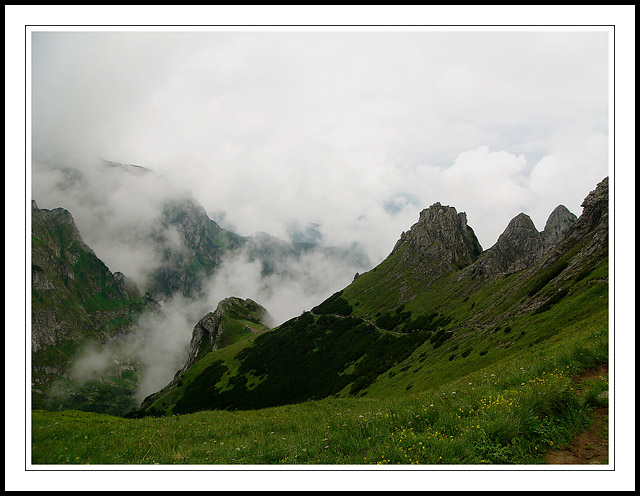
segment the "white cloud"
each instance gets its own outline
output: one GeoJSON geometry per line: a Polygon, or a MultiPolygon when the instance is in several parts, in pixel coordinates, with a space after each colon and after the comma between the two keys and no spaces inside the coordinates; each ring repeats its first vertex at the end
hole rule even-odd
{"type": "MultiPolygon", "coordinates": [[[[525,210],[541,229],[548,214],[561,202],[578,215],[582,198],[608,173],[608,38],[607,32],[331,32],[39,33],[33,38],[33,151],[38,163],[60,162],[71,153],[100,155],[113,160],[149,166],[167,178],[169,186],[144,191],[135,180],[110,196],[108,183],[86,193],[103,197],[100,211],[79,212],[62,194],[58,199],[90,230],[90,217],[99,213],[107,221],[100,232],[86,234],[88,242],[107,257],[117,249],[109,243],[123,234],[109,227],[110,209],[145,218],[161,198],[177,189],[190,190],[211,214],[225,213],[225,221],[245,237],[261,230],[286,239],[289,226],[317,223],[327,245],[348,245],[358,240],[374,263],[378,263],[390,252],[399,235],[417,220],[419,211],[437,201],[464,210],[484,249],[492,245],[512,217],[525,210]],[[414,199],[389,212],[388,203],[408,195],[414,199]]],[[[126,259],[113,254],[111,268],[132,275],[144,274],[152,255],[134,250],[126,259]]],[[[43,194],[37,183],[47,184],[46,171],[34,168],[34,193],[43,194]]]]}

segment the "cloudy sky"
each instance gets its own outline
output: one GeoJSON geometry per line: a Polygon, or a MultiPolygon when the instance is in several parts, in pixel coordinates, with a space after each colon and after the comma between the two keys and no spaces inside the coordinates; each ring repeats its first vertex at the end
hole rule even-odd
{"type": "MultiPolygon", "coordinates": [[[[155,247],[144,241],[166,199],[190,193],[225,227],[246,237],[262,231],[286,239],[305,231],[327,246],[358,246],[375,266],[389,254],[400,235],[418,220],[419,212],[437,201],[465,212],[484,249],[491,247],[513,216],[525,211],[541,231],[550,212],[561,203],[580,216],[582,199],[609,173],[609,32],[595,29],[588,31],[264,31],[152,32],[92,31],[33,31],[31,38],[31,108],[32,196],[41,208],[64,207],[71,212],[84,239],[112,271],[123,271],[145,289],[145,278],[159,263],[155,247]],[[106,168],[99,158],[151,168],[156,174],[123,174],[120,169],[106,168]],[[64,176],[60,167],[78,168],[83,176],[64,176]]],[[[241,257],[225,260],[199,302],[167,301],[164,312],[174,315],[151,333],[142,334],[143,350],[154,350],[146,364],[166,364],[141,393],[142,397],[162,387],[184,360],[194,323],[229,295],[255,299],[267,308],[278,324],[303,312],[350,283],[357,269],[314,254],[288,267],[290,275],[262,278],[258,266],[241,257]],[[172,337],[173,355],[166,353],[167,335],[172,337]]]]}
{"type": "Polygon", "coordinates": [[[44,175],[49,167],[68,163],[80,168],[96,157],[148,167],[165,177],[174,188],[191,191],[213,218],[224,218],[223,225],[244,236],[263,231],[286,239],[291,228],[317,224],[325,244],[343,246],[358,241],[375,264],[388,255],[399,235],[417,220],[419,211],[437,201],[464,210],[484,249],[491,246],[513,216],[525,211],[541,231],[552,208],[562,203],[579,216],[583,199],[609,171],[608,86],[609,33],[592,27],[592,31],[353,32],[34,32],[32,36],[32,125],[33,195],[43,209],[66,205],[50,205],[44,175]]]}
{"type": "MultiPolygon", "coordinates": [[[[616,294],[618,329],[634,328],[635,136],[635,18],[632,6],[441,6],[289,7],[188,9],[182,6],[156,6],[152,17],[147,7],[54,6],[6,6],[7,82],[5,222],[9,233],[18,232],[28,223],[29,201],[38,183],[29,166],[41,171],[59,162],[88,163],[97,156],[144,165],[168,176],[172,185],[191,190],[212,215],[226,211],[226,221],[244,235],[259,229],[286,237],[285,225],[319,223],[326,243],[359,238],[371,253],[386,256],[401,232],[417,220],[419,210],[438,200],[465,211],[484,248],[492,244],[514,214],[528,212],[541,230],[548,212],[560,202],[579,215],[581,200],[607,172],[607,144],[614,130],[607,127],[607,35],[579,27],[567,32],[542,32],[478,33],[362,33],[277,33],[181,34],[66,33],[29,35],[22,53],[26,25],[203,24],[407,24],[604,25],[616,27],[616,200],[618,223],[616,253],[623,251],[626,271],[611,271],[613,285],[626,288],[616,294]],[[25,220],[14,214],[22,199],[21,174],[22,142],[24,73],[27,78],[27,138],[33,138],[33,158],[27,151],[25,220]]],[[[617,436],[616,460],[616,478],[563,477],[564,487],[634,487],[633,447],[617,436]]],[[[23,457],[13,456],[10,487],[52,488],[51,472],[24,472],[23,457]]],[[[615,354],[618,372],[629,366],[631,374],[617,373],[613,379],[619,385],[633,379],[633,333],[617,332],[615,354]]],[[[6,332],[6,365],[20,357],[11,351],[24,345],[21,333],[6,332]]],[[[83,487],[101,474],[76,472],[63,480],[64,487],[83,487]]],[[[160,479],[153,471],[143,487],[182,487],[180,478],[160,479]]],[[[102,484],[130,490],[132,481],[103,471],[102,484]]],[[[634,415],[616,415],[615,426],[622,432],[634,429],[634,415]]],[[[633,395],[615,396],[619,412],[633,412],[633,395]]],[[[25,432],[15,428],[6,432],[11,449],[22,444],[25,432]]],[[[6,261],[22,258],[22,245],[6,243],[6,261]]],[[[9,281],[24,279],[19,264],[5,263],[9,281]]],[[[501,472],[498,484],[522,482],[522,473],[501,472]]],[[[7,291],[6,306],[22,307],[19,291],[7,291]]],[[[548,481],[539,472],[525,481],[533,487],[546,487],[548,481]]],[[[308,471],[298,481],[291,472],[277,484],[309,483],[308,471]]],[[[368,487],[393,489],[398,481],[374,479],[368,487]]],[[[217,472],[222,482],[237,488],[236,474],[217,472]]],[[[16,398],[25,394],[18,380],[5,384],[16,398]]],[[[324,473],[312,481],[318,485],[335,481],[324,473]]],[[[429,476],[446,488],[446,478],[433,471],[429,476]]],[[[196,481],[208,488],[209,474],[196,481]]],[[[24,423],[17,408],[14,426],[24,423]]],[[[461,482],[473,489],[476,479],[461,482]]],[[[199,473],[189,471],[190,485],[199,473]]]]}

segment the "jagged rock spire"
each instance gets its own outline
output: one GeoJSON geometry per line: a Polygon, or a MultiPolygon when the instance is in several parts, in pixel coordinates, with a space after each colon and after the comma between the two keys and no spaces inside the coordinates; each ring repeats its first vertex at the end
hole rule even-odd
{"type": "Polygon", "coordinates": [[[558,205],[550,215],[541,234],[545,249],[558,243],[566,231],[578,218],[563,205],[558,205]]]}
{"type": "Polygon", "coordinates": [[[544,249],[543,237],[537,230],[531,218],[524,213],[520,213],[510,221],[507,227],[494,245],[483,253],[475,265],[475,273],[481,273],[487,275],[499,273],[513,272],[527,268],[539,259],[544,249]]]}
{"type": "Polygon", "coordinates": [[[417,223],[413,225],[408,232],[403,232],[400,239],[396,244],[391,255],[401,251],[404,261],[413,267],[415,274],[421,277],[434,279],[446,273],[458,270],[472,263],[483,251],[473,231],[467,224],[467,218],[464,212],[458,213],[455,208],[436,203],[421,212],[417,223]]]}
{"type": "Polygon", "coordinates": [[[608,221],[609,199],[608,177],[606,177],[597,185],[596,189],[590,192],[582,203],[583,211],[579,218],[569,227],[560,241],[559,245],[571,244],[575,243],[589,232],[591,249],[593,251],[608,247],[608,238],[609,228],[608,221]]]}

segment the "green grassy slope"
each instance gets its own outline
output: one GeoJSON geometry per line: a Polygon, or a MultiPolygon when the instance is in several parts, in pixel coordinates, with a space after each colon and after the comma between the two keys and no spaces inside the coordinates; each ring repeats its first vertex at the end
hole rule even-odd
{"type": "Polygon", "coordinates": [[[350,285],[310,311],[257,338],[232,357],[213,354],[206,362],[211,364],[179,392],[180,400],[174,403],[166,398],[140,414],[188,413],[208,409],[256,409],[331,397],[365,396],[372,397],[400,397],[434,389],[497,363],[527,354],[537,345],[548,346],[556,336],[569,339],[576,329],[596,322],[606,327],[608,312],[608,259],[606,246],[594,246],[588,235],[550,253],[531,269],[487,279],[476,277],[470,267],[449,274],[434,282],[421,281],[402,261],[402,248],[378,266],[358,278],[350,285]]]}
{"type": "Polygon", "coordinates": [[[544,463],[543,453],[567,442],[588,425],[593,408],[607,403],[607,375],[578,384],[574,379],[583,371],[608,363],[608,236],[606,183],[585,200],[583,214],[561,241],[533,265],[514,273],[484,276],[475,263],[431,280],[420,279],[420,271],[408,266],[401,244],[389,258],[314,308],[272,330],[241,338],[230,346],[205,354],[180,378],[180,383],[154,397],[154,402],[127,419],[33,412],[33,463],[211,463],[468,464],[544,463]]]}
{"type": "Polygon", "coordinates": [[[79,388],[66,378],[62,379],[61,390],[70,389],[63,400],[49,395],[51,384],[63,376],[72,360],[87,345],[98,344],[114,336],[127,333],[133,328],[140,314],[152,303],[141,296],[135,284],[122,275],[114,275],[83,241],[69,212],[60,208],[52,210],[39,209],[34,203],[32,210],[32,293],[31,304],[32,326],[32,401],[35,408],[57,408],[63,403],[69,408],[97,408],[97,404],[122,403],[118,409],[106,408],[112,412],[121,412],[134,405],[133,392],[135,386],[129,377],[115,377],[107,384],[86,384],[79,388]]]}
{"type": "MultiPolygon", "coordinates": [[[[204,411],[192,414],[128,419],[74,411],[58,412],[34,411],[32,417],[32,464],[226,464],[479,464],[544,464],[544,453],[568,442],[574,434],[588,426],[592,409],[608,401],[599,394],[608,388],[606,376],[578,385],[570,378],[607,360],[608,342],[605,320],[594,319],[589,325],[576,325],[546,342],[533,345],[525,356],[514,356],[427,391],[395,397],[335,398],[250,411],[204,411]]],[[[217,353],[222,360],[239,351],[230,347],[217,353]]]]}
{"type": "MultiPolygon", "coordinates": [[[[143,409],[152,414],[180,412],[186,396],[197,402],[202,401],[206,395],[205,391],[202,399],[197,396],[202,392],[197,389],[212,376],[216,375],[216,382],[221,381],[221,389],[233,387],[239,364],[235,358],[238,353],[252,343],[257,336],[267,329],[265,322],[270,318],[266,309],[250,299],[244,300],[233,296],[220,301],[216,310],[204,316],[194,328],[187,362],[170,383],[160,391],[149,396],[143,401],[143,409]],[[220,365],[221,361],[229,362],[229,366],[221,369],[220,365]]],[[[249,381],[248,388],[256,383],[249,381]]]]}

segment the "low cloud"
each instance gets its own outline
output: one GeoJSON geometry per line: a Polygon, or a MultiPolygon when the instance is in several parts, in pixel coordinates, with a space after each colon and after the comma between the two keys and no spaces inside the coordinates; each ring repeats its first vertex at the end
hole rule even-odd
{"type": "Polygon", "coordinates": [[[351,283],[356,272],[371,268],[350,258],[341,258],[316,249],[294,257],[286,257],[267,259],[271,265],[271,273],[264,275],[263,270],[263,263],[252,256],[253,247],[247,246],[240,253],[226,258],[214,276],[210,280],[205,289],[206,293],[205,298],[211,307],[225,297],[232,296],[243,298],[250,298],[264,306],[273,318],[273,325],[278,325],[287,320],[318,304],[335,292],[351,283]]]}
{"type": "MultiPolygon", "coordinates": [[[[213,218],[243,237],[264,231],[276,237],[339,247],[358,246],[374,266],[388,256],[399,236],[418,220],[419,211],[438,201],[464,211],[484,250],[490,247],[517,213],[526,212],[541,230],[549,214],[560,203],[579,216],[583,199],[608,172],[608,32],[427,32],[338,32],[34,33],[32,40],[32,195],[41,208],[64,207],[71,212],[85,241],[113,272],[121,271],[145,289],[147,276],[163,262],[157,245],[149,241],[165,201],[192,195],[213,218]],[[155,173],[133,168],[107,167],[98,157],[150,167],[155,173]]],[[[149,371],[142,391],[163,386],[181,364],[194,323],[226,296],[250,297],[266,307],[278,322],[297,315],[348,284],[357,270],[350,261],[329,260],[319,251],[306,254],[266,273],[248,250],[224,260],[199,301],[170,300],[163,303],[162,318],[141,321],[140,346],[132,346],[149,371]]],[[[182,240],[167,230],[163,235],[178,249],[182,240]]]]}
{"type": "MultiPolygon", "coordinates": [[[[127,166],[123,167],[98,158],[86,157],[68,157],[64,162],[46,163],[34,162],[32,173],[32,196],[40,208],[51,209],[61,207],[70,211],[84,241],[113,272],[119,271],[132,278],[144,289],[147,277],[161,262],[161,256],[151,234],[158,228],[158,221],[166,201],[188,194],[173,187],[166,178],[145,169],[127,166]]],[[[181,248],[181,241],[171,229],[164,229],[164,239],[175,248],[181,248]]]]}
{"type": "Polygon", "coordinates": [[[178,295],[160,303],[159,310],[142,315],[134,332],[111,341],[100,347],[92,345],[84,349],[69,369],[69,377],[80,384],[98,377],[112,375],[120,364],[135,364],[140,371],[136,397],[139,402],[168,384],[186,361],[194,325],[207,313],[215,310],[219,301],[230,296],[252,299],[266,308],[271,318],[267,325],[276,326],[314,306],[351,282],[358,266],[349,261],[335,264],[335,258],[319,252],[304,253],[299,259],[276,261],[271,274],[264,277],[262,261],[250,259],[249,248],[245,248],[242,252],[225,260],[216,274],[206,283],[203,295],[197,299],[189,299],[178,295]]]}

